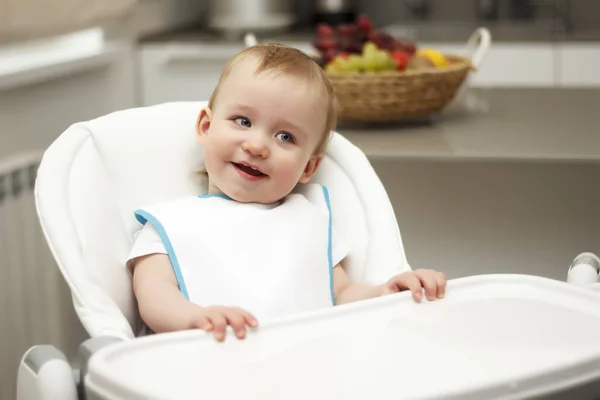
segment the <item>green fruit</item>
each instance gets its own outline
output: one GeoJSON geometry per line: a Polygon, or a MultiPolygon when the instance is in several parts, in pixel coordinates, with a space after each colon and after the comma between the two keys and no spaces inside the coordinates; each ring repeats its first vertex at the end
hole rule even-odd
{"type": "Polygon", "coordinates": [[[385,71],[393,71],[397,69],[397,65],[394,59],[390,57],[388,59],[384,68],[385,71]]]}
{"type": "Polygon", "coordinates": [[[368,57],[369,57],[374,54],[378,51],[378,48],[374,42],[368,41],[363,46],[363,56],[368,57]]]}
{"type": "Polygon", "coordinates": [[[363,58],[360,56],[356,54],[351,54],[348,58],[347,62],[351,68],[352,72],[359,72],[363,70],[363,58]]]}
{"type": "Polygon", "coordinates": [[[336,65],[331,62],[325,66],[325,72],[328,73],[336,74],[340,72],[338,70],[336,66],[336,65]]]}
{"type": "Polygon", "coordinates": [[[373,55],[369,56],[364,56],[363,61],[363,68],[365,72],[376,72],[379,70],[379,66],[377,58],[373,55]]]}
{"type": "Polygon", "coordinates": [[[338,55],[333,58],[332,63],[337,67],[335,68],[341,69],[343,68],[346,62],[346,61],[342,56],[338,55]]]}
{"type": "Polygon", "coordinates": [[[395,70],[396,68],[396,64],[390,52],[384,50],[380,50],[377,55],[380,69],[380,71],[386,71],[395,70]]]}
{"type": "Polygon", "coordinates": [[[335,66],[338,72],[342,73],[346,73],[351,72],[351,66],[347,58],[339,55],[334,58],[333,63],[335,66]]]}
{"type": "Polygon", "coordinates": [[[335,57],[332,61],[336,71],[340,73],[353,73],[360,72],[363,68],[363,61],[361,57],[355,54],[350,55],[339,55],[335,57]]]}
{"type": "Polygon", "coordinates": [[[334,65],[335,69],[338,73],[345,73],[347,68],[346,64],[346,60],[338,56],[337,56],[333,59],[332,64],[334,65]]]}
{"type": "Polygon", "coordinates": [[[378,50],[374,55],[374,58],[376,61],[377,66],[379,71],[384,70],[385,67],[387,63],[387,56],[386,52],[382,50],[378,50]]]}

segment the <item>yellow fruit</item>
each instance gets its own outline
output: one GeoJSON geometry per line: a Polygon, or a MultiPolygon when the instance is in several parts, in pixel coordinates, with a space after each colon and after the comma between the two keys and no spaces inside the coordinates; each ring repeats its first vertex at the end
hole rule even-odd
{"type": "Polygon", "coordinates": [[[425,57],[431,61],[436,68],[444,67],[448,65],[448,61],[444,55],[444,54],[437,50],[433,49],[420,49],[416,52],[415,56],[421,56],[425,57]]]}
{"type": "Polygon", "coordinates": [[[376,49],[374,50],[368,50],[366,54],[363,57],[363,68],[365,72],[373,72],[386,71],[396,69],[396,65],[392,58],[390,53],[384,50],[376,49]]]}

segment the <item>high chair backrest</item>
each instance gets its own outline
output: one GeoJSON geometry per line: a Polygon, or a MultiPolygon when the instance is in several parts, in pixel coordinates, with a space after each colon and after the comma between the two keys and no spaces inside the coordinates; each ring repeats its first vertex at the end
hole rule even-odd
{"type": "MultiPolygon", "coordinates": [[[[140,206],[176,197],[206,193],[206,187],[195,172],[202,162],[202,151],[195,142],[194,133],[197,116],[205,102],[180,102],[120,111],[89,121],[75,124],[66,130],[45,152],[38,173],[36,185],[36,201],[38,213],[46,238],[61,271],[71,290],[76,312],[90,336],[109,335],[130,338],[138,335],[142,326],[131,287],[131,278],[124,265],[135,231],[141,228],[132,213],[140,206]]],[[[363,153],[336,132],[332,138],[329,148],[315,181],[326,185],[329,190],[334,224],[350,243],[351,250],[346,267],[351,278],[359,281],[372,282],[380,281],[400,271],[409,269],[393,210],[383,186],[363,153]]]]}

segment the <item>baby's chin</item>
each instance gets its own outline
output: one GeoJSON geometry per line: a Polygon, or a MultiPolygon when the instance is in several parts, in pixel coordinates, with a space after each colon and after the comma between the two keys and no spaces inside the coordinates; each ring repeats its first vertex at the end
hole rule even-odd
{"type": "Polygon", "coordinates": [[[238,192],[236,193],[225,193],[228,197],[237,202],[244,203],[270,204],[275,203],[281,200],[285,196],[271,195],[271,196],[263,194],[251,193],[238,192]]]}

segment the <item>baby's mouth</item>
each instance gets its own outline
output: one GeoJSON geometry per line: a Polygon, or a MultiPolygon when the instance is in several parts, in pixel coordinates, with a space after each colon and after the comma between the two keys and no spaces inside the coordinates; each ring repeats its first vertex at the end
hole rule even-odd
{"type": "Polygon", "coordinates": [[[254,168],[247,165],[236,163],[232,163],[235,167],[244,172],[252,176],[259,177],[268,176],[259,170],[254,168]]]}

